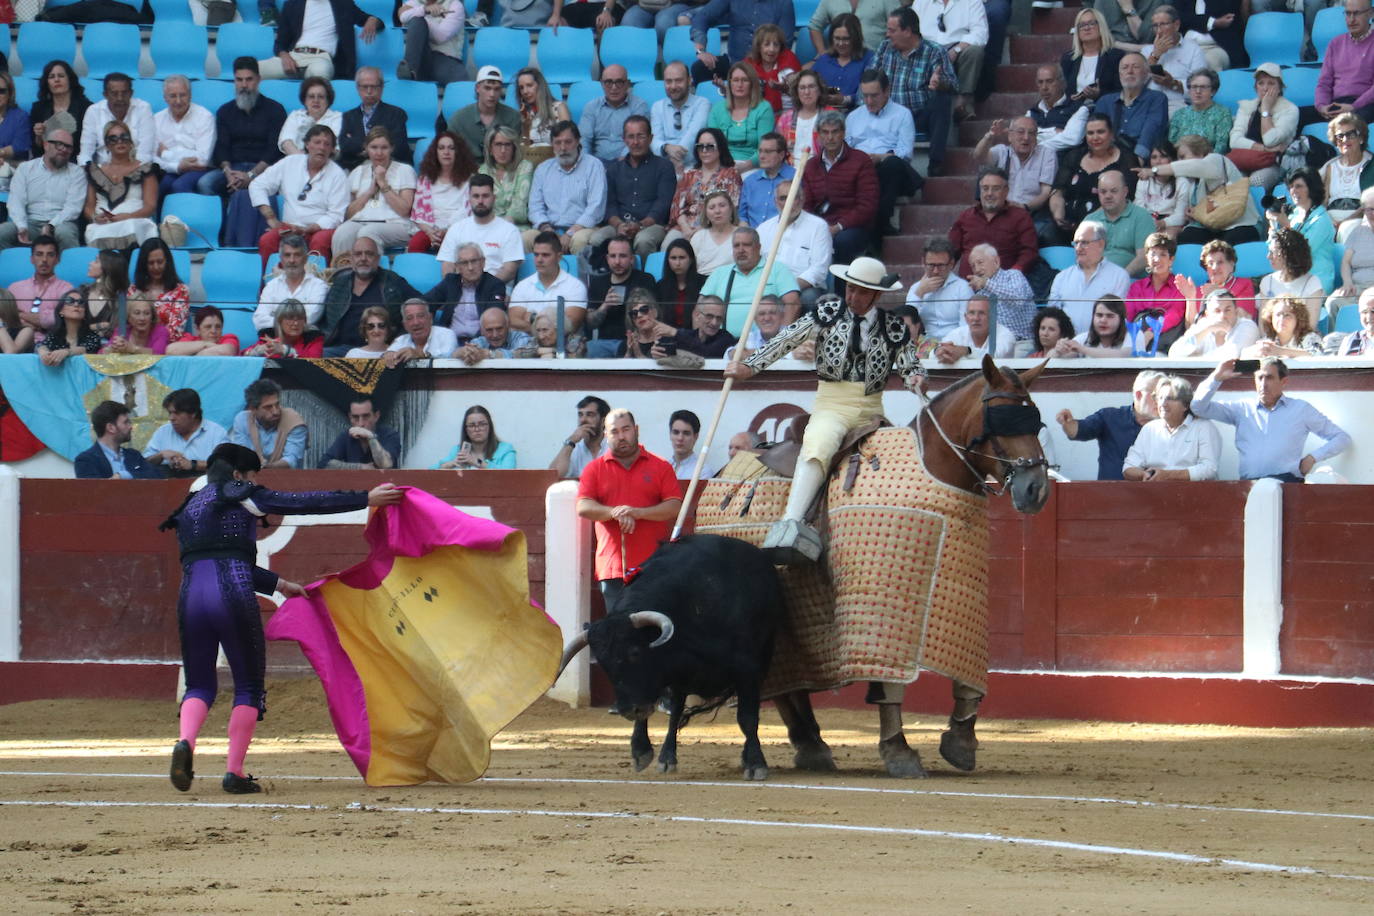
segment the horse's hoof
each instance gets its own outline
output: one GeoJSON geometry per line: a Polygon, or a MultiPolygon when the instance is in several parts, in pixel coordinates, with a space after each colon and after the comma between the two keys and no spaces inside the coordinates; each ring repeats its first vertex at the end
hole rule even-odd
{"type": "Polygon", "coordinates": [[[837,770],[831,749],[824,742],[820,742],[816,745],[798,748],[794,756],[794,765],[797,769],[810,771],[825,772],[832,772],[837,770]]]}
{"type": "Polygon", "coordinates": [[[674,773],[677,771],[677,762],[661,761],[658,764],[658,771],[665,774],[674,773]]]}
{"type": "Polygon", "coordinates": [[[762,781],[767,779],[769,775],[769,768],[765,765],[761,765],[752,767],[746,766],[743,770],[743,779],[750,781],[762,781]]]}
{"type": "Polygon", "coordinates": [[[978,741],[975,734],[976,715],[960,722],[950,718],[949,729],[942,733],[939,748],[941,756],[952,766],[961,771],[970,772],[975,769],[978,741]]]}
{"type": "Polygon", "coordinates": [[[654,756],[651,750],[643,754],[636,754],[632,756],[635,772],[641,772],[653,763],[654,756]]]}
{"type": "Polygon", "coordinates": [[[888,775],[897,778],[924,778],[928,775],[921,763],[918,753],[908,745],[904,735],[899,733],[887,739],[880,741],[879,748],[888,775]]]}

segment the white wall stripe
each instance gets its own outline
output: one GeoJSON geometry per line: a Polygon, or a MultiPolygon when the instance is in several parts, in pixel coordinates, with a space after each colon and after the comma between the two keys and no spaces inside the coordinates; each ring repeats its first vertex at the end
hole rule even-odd
{"type": "MultiPolygon", "coordinates": [[[[561,778],[514,777],[484,777],[476,782],[496,784],[604,785],[667,788],[724,788],[762,791],[767,789],[799,791],[875,794],[973,799],[1058,802],[1110,805],[1147,809],[1203,811],[1213,813],[1224,813],[1374,821],[1374,813],[1342,812],[1324,812],[1293,809],[1238,807],[1116,798],[1112,797],[1007,793],[802,784],[767,782],[684,780],[561,778]]],[[[75,778],[83,777],[155,780],[167,780],[166,774],[39,771],[0,771],[0,777],[75,778]]],[[[347,776],[287,774],[269,775],[261,778],[284,781],[335,781],[360,783],[359,777],[347,776]]]]}
{"type": "Polygon", "coordinates": [[[1329,872],[1313,867],[1214,857],[1174,851],[1095,844],[988,833],[976,833],[900,827],[672,815],[668,816],[624,812],[452,807],[383,806],[352,803],[343,808],[326,805],[293,805],[274,803],[203,802],[155,802],[2,800],[0,806],[70,808],[174,808],[300,810],[320,811],[339,810],[399,814],[439,814],[481,816],[525,816],[580,820],[611,819],[680,824],[703,824],[771,829],[857,833],[964,841],[1076,852],[1095,855],[1110,855],[1161,860],[1184,864],[1220,866],[1241,871],[1285,874],[1374,883],[1374,876],[1329,872]]]}

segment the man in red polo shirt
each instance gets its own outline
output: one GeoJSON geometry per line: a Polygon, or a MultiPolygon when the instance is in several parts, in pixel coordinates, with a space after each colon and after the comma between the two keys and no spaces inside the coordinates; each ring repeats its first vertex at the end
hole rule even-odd
{"type": "Polygon", "coordinates": [[[596,541],[595,573],[608,611],[613,609],[624,586],[624,572],[642,564],[669,535],[669,522],[675,519],[681,505],[681,491],[671,464],[640,446],[635,420],[629,409],[613,409],[604,420],[609,449],[586,466],[579,481],[578,516],[595,521],[596,541]]]}

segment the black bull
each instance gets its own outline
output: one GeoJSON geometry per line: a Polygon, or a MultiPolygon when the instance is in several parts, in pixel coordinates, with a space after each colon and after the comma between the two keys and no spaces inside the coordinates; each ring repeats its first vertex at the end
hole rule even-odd
{"type": "Polygon", "coordinates": [[[769,771],[758,737],[760,693],[772,654],[775,634],[785,612],[782,589],[775,569],[761,550],[740,540],[716,535],[693,535],[660,546],[626,587],[607,617],[591,624],[565,649],[563,665],[588,645],[614,687],[619,710],[634,722],[631,749],[636,770],[643,770],[654,758],[646,722],[662,695],[670,694],[669,726],[658,758],[661,772],[675,772],[677,731],[684,723],[687,696],[703,697],[711,708],[733,696],[737,699],[737,720],[745,741],[741,759],[745,779],[765,779],[769,771]]]}

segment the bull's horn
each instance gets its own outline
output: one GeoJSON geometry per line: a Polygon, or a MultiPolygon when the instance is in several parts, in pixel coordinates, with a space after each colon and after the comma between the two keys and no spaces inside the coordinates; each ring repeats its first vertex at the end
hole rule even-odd
{"type": "Polygon", "coordinates": [[[668,616],[662,613],[654,611],[641,611],[629,614],[630,621],[636,628],[648,626],[658,627],[661,631],[660,636],[651,643],[650,647],[655,648],[665,644],[672,636],[674,632],[674,624],[668,616]]]}
{"type": "Polygon", "coordinates": [[[587,633],[585,630],[581,632],[568,643],[563,653],[559,668],[556,677],[560,676],[575,656],[588,646],[589,642],[587,633]]]}

